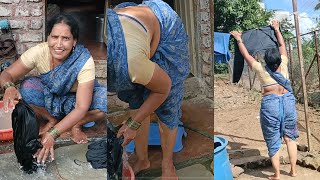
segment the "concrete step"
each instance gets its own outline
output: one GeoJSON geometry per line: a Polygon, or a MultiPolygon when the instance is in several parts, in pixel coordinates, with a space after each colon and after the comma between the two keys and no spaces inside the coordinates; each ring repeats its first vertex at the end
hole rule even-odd
{"type": "Polygon", "coordinates": [[[245,169],[252,169],[257,168],[270,166],[272,165],[271,162],[270,158],[265,156],[249,156],[251,157],[246,157],[234,159],[230,159],[230,163],[233,165],[241,167],[245,169]]]}

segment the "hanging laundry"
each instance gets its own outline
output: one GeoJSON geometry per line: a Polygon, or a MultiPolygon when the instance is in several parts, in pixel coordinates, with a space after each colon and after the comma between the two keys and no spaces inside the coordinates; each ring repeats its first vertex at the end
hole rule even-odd
{"type": "MultiPolygon", "coordinates": [[[[259,54],[263,55],[264,57],[264,52],[268,49],[273,48],[277,48],[278,46],[277,38],[276,37],[273,28],[270,26],[264,26],[266,27],[262,27],[255,29],[249,30],[242,33],[242,40],[248,51],[251,56],[255,56],[259,54]]],[[[241,53],[240,53],[238,45],[236,41],[235,42],[235,54],[234,58],[233,75],[233,83],[237,83],[240,80],[244,66],[244,59],[241,53]]]]}
{"type": "Polygon", "coordinates": [[[215,64],[228,63],[231,57],[231,55],[229,51],[229,45],[230,35],[231,34],[227,33],[214,32],[214,62],[215,64]]]}

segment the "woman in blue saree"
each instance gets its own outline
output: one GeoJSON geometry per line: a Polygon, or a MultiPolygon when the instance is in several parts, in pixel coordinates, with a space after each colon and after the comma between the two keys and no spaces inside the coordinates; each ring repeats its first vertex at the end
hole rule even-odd
{"type": "Polygon", "coordinates": [[[62,133],[70,129],[73,136],[73,140],[77,143],[87,143],[87,138],[81,128],[83,124],[91,121],[100,120],[105,117],[106,107],[106,88],[99,85],[95,80],[95,69],[94,62],[87,48],[77,43],[79,32],[78,24],[72,16],[65,14],[54,16],[48,23],[47,30],[48,37],[47,42],[41,43],[29,49],[22,54],[20,58],[3,72],[1,73],[0,80],[1,85],[5,90],[3,99],[4,103],[4,108],[7,109],[9,104],[13,104],[13,100],[22,97],[34,110],[38,116],[47,119],[49,123],[40,131],[43,148],[36,154],[38,162],[44,163],[50,153],[52,161],[54,158],[54,149],[55,139],[62,133]],[[35,77],[28,77],[24,79],[20,85],[20,93],[13,84],[28,73],[36,68],[40,75],[35,77]]]}
{"type": "Polygon", "coordinates": [[[148,139],[150,119],[150,115],[155,112],[159,118],[158,125],[159,123],[162,152],[163,156],[162,161],[162,179],[169,178],[177,179],[176,171],[173,162],[173,150],[175,143],[178,125],[181,124],[181,105],[183,97],[183,83],[189,73],[188,37],[181,20],[171,7],[161,0],[150,0],[138,5],[131,3],[127,3],[116,6],[116,9],[107,9],[107,79],[108,91],[117,92],[119,99],[129,103],[130,108],[134,110],[130,117],[123,125],[119,131],[117,137],[124,136],[124,145],[128,144],[133,139],[135,143],[137,159],[132,166],[135,174],[150,167],[150,162],[148,158],[148,139]]]}
{"type": "Polygon", "coordinates": [[[248,52],[241,38],[241,33],[233,30],[231,33],[238,43],[239,49],[245,60],[252,70],[256,72],[263,88],[260,115],[260,122],[264,138],[266,142],[269,154],[274,170],[275,174],[268,179],[275,180],[280,179],[280,171],[279,150],[281,146],[283,138],[287,146],[291,166],[290,175],[295,177],[297,174],[296,166],[297,156],[297,146],[295,140],[298,137],[297,122],[296,102],[289,79],[287,54],[285,44],[282,35],[280,31],[279,22],[275,20],[273,20],[271,25],[273,28],[278,41],[278,48],[274,48],[266,50],[264,58],[266,65],[264,68],[261,63],[254,59],[248,52]]]}

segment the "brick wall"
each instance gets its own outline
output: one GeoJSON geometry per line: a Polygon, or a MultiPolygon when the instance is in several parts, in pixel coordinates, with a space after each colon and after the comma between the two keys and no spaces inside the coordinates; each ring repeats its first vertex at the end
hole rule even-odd
{"type": "Polygon", "coordinates": [[[10,23],[16,43],[18,54],[21,54],[29,48],[39,43],[44,41],[44,34],[45,4],[45,0],[0,0],[0,19],[8,19],[10,23]]]}

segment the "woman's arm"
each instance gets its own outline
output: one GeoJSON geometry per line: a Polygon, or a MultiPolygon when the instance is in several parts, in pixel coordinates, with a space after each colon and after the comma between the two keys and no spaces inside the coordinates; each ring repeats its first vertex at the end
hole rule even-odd
{"type": "MultiPolygon", "coordinates": [[[[54,127],[59,133],[60,134],[66,131],[75,125],[83,118],[84,118],[90,107],[92,100],[94,84],[94,80],[91,80],[91,81],[79,84],[77,89],[76,96],[76,101],[75,108],[57,124],[54,127]]],[[[44,163],[48,156],[50,151],[51,157],[51,159],[54,160],[54,151],[53,147],[54,147],[55,140],[51,134],[47,132],[43,135],[43,136],[41,140],[43,147],[40,151],[37,157],[37,160],[40,164],[40,162],[44,163]]]]}
{"type": "Polygon", "coordinates": [[[272,26],[274,30],[278,41],[279,49],[280,54],[283,55],[287,56],[287,53],[284,40],[282,35],[280,31],[280,26],[279,21],[275,20],[273,20],[271,26],[272,26]]]}
{"type": "MultiPolygon", "coordinates": [[[[0,82],[1,88],[3,88],[5,84],[9,84],[10,82],[14,83],[25,75],[32,70],[25,65],[20,58],[16,61],[1,73],[0,78],[0,82]]],[[[3,98],[4,108],[5,112],[6,111],[8,110],[8,106],[13,107],[14,107],[14,99],[20,99],[21,97],[20,93],[19,92],[14,86],[10,86],[6,88],[3,98]]]]}
{"type": "MultiPolygon", "coordinates": [[[[145,87],[149,89],[151,91],[149,96],[148,97],[137,111],[135,117],[132,117],[133,121],[140,123],[147,117],[152,113],[165,101],[169,94],[171,89],[171,79],[165,71],[156,64],[155,65],[155,69],[152,77],[150,81],[145,87]]],[[[124,141],[122,145],[124,146],[130,142],[136,135],[136,130],[129,128],[125,123],[120,129],[118,132],[117,137],[124,135],[124,141]]]]}
{"type": "Polygon", "coordinates": [[[165,101],[168,96],[170,92],[171,86],[171,80],[167,73],[161,68],[156,64],[155,65],[155,69],[152,77],[150,81],[145,87],[151,91],[150,94],[138,110],[133,120],[140,122],[142,121],[151,114],[165,101]]]}
{"type": "Polygon", "coordinates": [[[246,61],[250,68],[252,68],[252,66],[253,62],[257,61],[248,53],[247,49],[244,44],[241,37],[242,34],[240,32],[236,31],[233,31],[229,33],[236,39],[236,40],[238,44],[239,49],[242,55],[246,61]]]}

